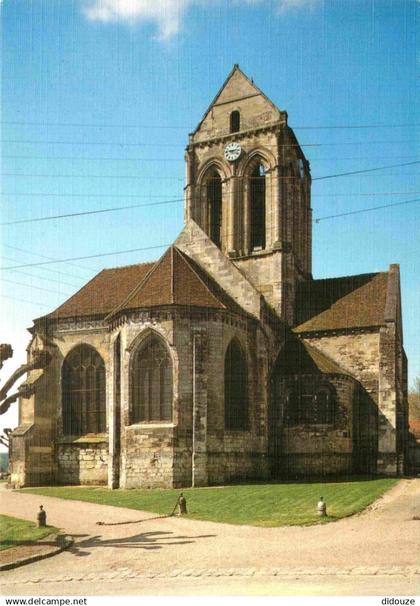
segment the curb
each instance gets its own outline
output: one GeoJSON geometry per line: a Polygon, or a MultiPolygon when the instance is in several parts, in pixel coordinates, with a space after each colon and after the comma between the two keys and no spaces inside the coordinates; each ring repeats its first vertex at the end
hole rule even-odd
{"type": "MultiPolygon", "coordinates": [[[[72,546],[74,542],[73,536],[58,534],[56,537],[57,545],[56,547],[52,547],[50,551],[23,558],[10,562],[0,565],[0,571],[3,571],[12,569],[28,564],[51,557],[58,554],[72,546]]],[[[52,538],[48,537],[50,539],[52,538]]]]}

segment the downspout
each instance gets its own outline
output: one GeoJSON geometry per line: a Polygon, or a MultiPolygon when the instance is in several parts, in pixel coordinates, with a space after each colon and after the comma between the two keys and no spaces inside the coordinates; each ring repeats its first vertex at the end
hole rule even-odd
{"type": "Polygon", "coordinates": [[[196,382],[196,339],[197,335],[195,331],[193,333],[192,372],[192,378],[193,382],[192,387],[192,449],[191,472],[191,486],[195,488],[195,458],[196,426],[196,410],[197,404],[196,399],[197,395],[196,382]]]}

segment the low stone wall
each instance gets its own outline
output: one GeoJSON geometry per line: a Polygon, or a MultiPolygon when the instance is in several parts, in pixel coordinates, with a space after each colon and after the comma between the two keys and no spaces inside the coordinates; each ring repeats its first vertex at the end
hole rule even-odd
{"type": "Polygon", "coordinates": [[[121,487],[126,489],[135,488],[173,488],[173,466],[174,462],[173,451],[174,427],[161,425],[133,425],[126,428],[122,448],[121,487]]]}
{"type": "Polygon", "coordinates": [[[108,445],[106,441],[93,443],[89,442],[77,442],[57,444],[58,482],[62,484],[106,485],[108,481],[108,445]]]}
{"type": "Polygon", "coordinates": [[[281,477],[288,478],[292,478],[297,477],[302,478],[321,477],[348,474],[351,474],[353,469],[353,458],[352,453],[338,452],[327,452],[319,454],[309,453],[290,453],[282,456],[280,461],[281,467],[281,477]]]}
{"type": "Polygon", "coordinates": [[[210,453],[207,460],[208,468],[209,485],[227,484],[249,480],[264,480],[269,478],[268,457],[263,453],[236,451],[238,452],[220,453],[210,453]]]}

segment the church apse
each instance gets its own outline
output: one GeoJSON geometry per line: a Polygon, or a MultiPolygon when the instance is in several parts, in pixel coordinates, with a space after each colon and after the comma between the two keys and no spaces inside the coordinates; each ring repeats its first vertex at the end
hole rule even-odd
{"type": "Polygon", "coordinates": [[[398,266],[380,273],[313,280],[311,272],[312,225],[310,166],[288,122],[287,112],[279,110],[236,64],[188,141],[186,150],[185,225],[175,242],[158,260],[103,270],[50,314],[33,321],[34,342],[44,339],[53,360],[42,376],[31,374],[28,381],[35,385],[35,394],[20,403],[20,426],[12,433],[12,477],[16,485],[40,483],[106,483],[113,488],[204,486],[252,479],[263,480],[272,475],[303,476],[381,472],[391,474],[403,470],[406,434],[406,368],[403,351],[398,266]]]}

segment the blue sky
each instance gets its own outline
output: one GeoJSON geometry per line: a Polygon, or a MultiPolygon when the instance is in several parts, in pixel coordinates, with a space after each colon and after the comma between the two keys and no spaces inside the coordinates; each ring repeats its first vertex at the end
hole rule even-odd
{"type": "MultiPolygon", "coordinates": [[[[420,4],[414,0],[178,0],[5,0],[1,3],[2,43],[2,222],[125,205],[183,199],[184,149],[188,138],[235,62],[281,109],[285,109],[312,167],[314,218],[420,198],[419,165],[404,166],[351,176],[316,180],[327,175],[418,161],[419,100],[415,84],[420,4]]],[[[405,340],[411,380],[419,373],[418,234],[420,204],[415,203],[314,223],[314,278],[387,270],[390,263],[401,264],[405,340]]],[[[46,257],[63,259],[171,243],[182,227],[183,205],[181,201],[105,214],[3,226],[0,264],[2,268],[41,262],[46,257]]],[[[31,320],[53,309],[102,268],[158,258],[163,248],[78,261],[2,270],[1,313],[1,342],[11,342],[16,351],[15,359],[4,364],[3,378],[23,359],[31,320]]],[[[1,422],[7,426],[17,424],[14,412],[1,422]]]]}

